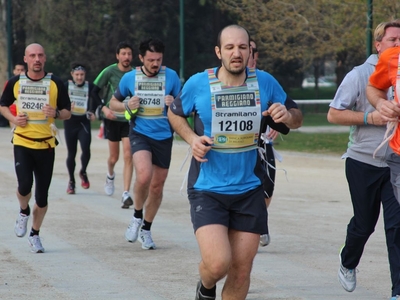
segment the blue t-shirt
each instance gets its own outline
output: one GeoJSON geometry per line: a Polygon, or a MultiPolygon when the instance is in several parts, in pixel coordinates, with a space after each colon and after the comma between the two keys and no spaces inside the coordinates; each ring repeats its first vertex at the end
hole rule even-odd
{"type": "MultiPolygon", "coordinates": [[[[133,122],[131,120],[130,124],[134,131],[156,140],[163,140],[172,137],[173,130],[172,129],[167,118],[167,107],[164,108],[164,118],[152,119],[144,118],[139,115],[136,116],[133,122]]],[[[114,95],[121,103],[127,96],[131,97],[135,95],[136,68],[124,75],[121,79],[117,90],[114,95]]],[[[176,72],[169,68],[165,68],[165,95],[171,95],[176,98],[181,88],[181,82],[176,72]]]]}
{"type": "MultiPolygon", "coordinates": [[[[192,158],[188,181],[188,189],[192,189],[201,190],[224,194],[241,194],[260,186],[263,180],[264,173],[258,153],[256,149],[237,153],[226,153],[210,150],[206,155],[208,162],[201,163],[192,158]]],[[[177,115],[187,117],[194,112],[194,130],[198,136],[204,135],[210,137],[212,121],[211,94],[208,74],[207,70],[203,72],[193,75],[185,84],[180,94],[174,101],[170,108],[177,115]]],[[[266,111],[270,103],[279,103],[284,104],[287,96],[275,78],[268,73],[260,70],[256,70],[256,74],[259,87],[261,111],[266,111]]],[[[217,68],[215,68],[213,73],[217,72],[217,68]]]]}

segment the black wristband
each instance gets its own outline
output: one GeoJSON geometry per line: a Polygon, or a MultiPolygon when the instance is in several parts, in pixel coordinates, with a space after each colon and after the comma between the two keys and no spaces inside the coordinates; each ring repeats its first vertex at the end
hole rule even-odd
{"type": "Polygon", "coordinates": [[[55,111],[55,115],[54,119],[58,119],[60,115],[60,112],[58,108],[57,107],[55,111]]]}

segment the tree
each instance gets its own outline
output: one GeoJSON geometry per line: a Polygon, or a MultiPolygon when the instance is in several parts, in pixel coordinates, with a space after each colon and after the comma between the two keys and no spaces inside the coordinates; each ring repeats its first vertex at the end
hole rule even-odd
{"type": "MultiPolygon", "coordinates": [[[[235,14],[239,23],[248,29],[257,42],[260,53],[260,66],[274,74],[277,60],[279,65],[286,64],[292,68],[295,61],[301,62],[296,64],[300,67],[296,72],[300,74],[307,71],[311,67],[316,77],[316,84],[320,71],[321,61],[337,59],[339,72],[345,72],[365,60],[366,30],[366,4],[364,0],[347,1],[335,0],[300,0],[296,1],[274,0],[217,0],[217,5],[223,10],[235,14]]],[[[400,8],[400,2],[395,0],[384,1],[374,1],[374,19],[379,23],[399,14],[400,8]]],[[[289,68],[287,74],[293,74],[293,69],[289,68]]],[[[281,82],[284,86],[288,87],[286,82],[281,82]]]]}

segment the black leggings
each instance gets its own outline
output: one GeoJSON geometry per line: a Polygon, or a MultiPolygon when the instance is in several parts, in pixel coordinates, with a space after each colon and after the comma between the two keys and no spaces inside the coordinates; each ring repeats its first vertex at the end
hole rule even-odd
{"type": "Polygon", "coordinates": [[[71,118],[70,120],[64,121],[64,129],[66,145],[67,145],[68,155],[66,161],[66,163],[69,175],[70,181],[76,182],[74,175],[76,163],[75,164],[75,159],[77,152],[77,142],[79,141],[81,148],[82,152],[81,157],[81,172],[85,173],[91,156],[90,148],[91,142],[91,125],[88,119],[75,120],[71,118]]]}
{"type": "Polygon", "coordinates": [[[15,169],[18,182],[18,191],[20,195],[25,196],[31,192],[33,184],[33,174],[35,177],[35,200],[38,207],[42,208],[47,206],[48,200],[48,192],[52,177],[55,153],[54,148],[44,149],[32,149],[21,146],[14,146],[15,169]]]}

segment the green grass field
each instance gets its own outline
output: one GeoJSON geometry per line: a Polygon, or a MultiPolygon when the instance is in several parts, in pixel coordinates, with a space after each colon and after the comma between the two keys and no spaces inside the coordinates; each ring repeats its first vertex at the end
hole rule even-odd
{"type": "Polygon", "coordinates": [[[285,136],[282,135],[275,140],[274,146],[278,151],[281,150],[291,151],[312,153],[321,154],[334,154],[341,155],[346,151],[347,147],[349,133],[311,133],[291,132],[285,136]]]}

